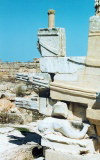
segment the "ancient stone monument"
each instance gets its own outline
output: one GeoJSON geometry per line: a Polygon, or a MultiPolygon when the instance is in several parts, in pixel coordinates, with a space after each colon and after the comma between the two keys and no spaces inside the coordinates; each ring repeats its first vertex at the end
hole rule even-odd
{"type": "Polygon", "coordinates": [[[88,55],[86,60],[86,64],[89,65],[98,67],[99,66],[100,68],[100,0],[95,0],[95,3],[96,15],[90,18],[90,25],[89,32],[88,47],[88,55]]]}
{"type": "Polygon", "coordinates": [[[65,29],[63,28],[57,28],[54,26],[55,22],[55,11],[53,10],[49,10],[48,13],[48,28],[42,29],[41,28],[38,32],[38,47],[40,54],[41,52],[42,57],[54,57],[52,56],[56,57],[56,56],[60,57],[64,57],[66,54],[66,46],[65,33],[65,29]]]}
{"type": "Polygon", "coordinates": [[[30,74],[32,75],[26,75],[22,73],[16,75],[16,78],[20,80],[26,81],[26,83],[33,86],[33,90],[37,89],[36,91],[38,95],[37,103],[28,103],[28,107],[25,105],[27,100],[23,99],[16,99],[16,106],[25,108],[30,109],[37,109],[41,113],[48,117],[41,121],[37,127],[39,133],[42,137],[41,145],[45,148],[45,156],[44,154],[46,160],[53,160],[55,155],[57,159],[59,154],[61,160],[68,160],[72,159],[79,160],[86,160],[89,158],[92,160],[97,159],[95,160],[100,160],[100,112],[100,0],[96,0],[95,3],[96,15],[90,18],[90,25],[88,43],[88,51],[86,57],[66,57],[66,47],[65,28],[55,28],[55,10],[48,10],[48,28],[39,29],[38,34],[38,48],[41,55],[40,62],[40,73],[30,74]]]}

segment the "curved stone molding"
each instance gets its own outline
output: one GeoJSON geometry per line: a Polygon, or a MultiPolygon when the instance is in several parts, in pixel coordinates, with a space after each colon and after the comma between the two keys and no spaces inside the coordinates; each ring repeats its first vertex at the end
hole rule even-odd
{"type": "Polygon", "coordinates": [[[87,104],[89,108],[92,108],[95,104],[96,106],[97,99],[100,103],[100,97],[96,90],[89,88],[82,83],[79,83],[75,82],[77,83],[71,82],[73,83],[67,83],[69,82],[66,83],[62,81],[63,82],[51,82],[50,85],[50,95],[52,99],[62,100],[64,101],[75,102],[85,104],[87,104]]]}

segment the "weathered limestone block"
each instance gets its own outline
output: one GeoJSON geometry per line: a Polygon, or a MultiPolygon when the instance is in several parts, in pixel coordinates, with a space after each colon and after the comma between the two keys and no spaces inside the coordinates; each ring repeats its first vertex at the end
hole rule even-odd
{"type": "Polygon", "coordinates": [[[84,70],[80,73],[79,74],[79,81],[80,81],[84,83],[91,88],[95,88],[93,89],[97,90],[98,93],[100,90],[100,68],[99,67],[95,67],[91,66],[90,68],[90,66],[86,66],[84,70]]]}
{"type": "MultiPolygon", "coordinates": [[[[63,148],[62,150],[63,152],[65,148],[66,149],[68,149],[64,151],[66,152],[69,152],[68,148],[66,148],[68,144],[68,146],[73,146],[73,144],[75,148],[75,146],[78,147],[76,146],[81,147],[82,147],[81,150],[83,147],[84,152],[86,148],[87,151],[87,148],[92,151],[89,152],[94,153],[95,152],[93,142],[91,139],[80,139],[82,140],[77,139],[73,139],[65,137],[60,134],[48,134],[44,136],[41,137],[43,137],[42,140],[42,145],[45,146],[47,146],[45,144],[47,140],[49,146],[49,144],[50,140],[51,142],[55,142],[54,146],[55,145],[56,148],[56,143],[58,143],[59,144],[57,148],[54,149],[58,150],[62,148],[59,148],[61,143],[63,148]],[[90,146],[91,144],[91,148],[90,146]],[[66,145],[63,145],[64,144],[66,145]]],[[[79,151],[78,149],[78,153],[79,155],[79,151]]],[[[70,154],[72,151],[71,149],[70,154]]],[[[74,154],[74,149],[73,152],[74,154]]]]}
{"type": "Polygon", "coordinates": [[[53,99],[43,97],[39,97],[39,112],[44,115],[49,116],[53,115],[52,114],[53,106],[57,101],[55,100],[51,100],[53,99]]]}
{"type": "Polygon", "coordinates": [[[43,137],[41,141],[41,145],[45,147],[45,148],[49,148],[62,153],[62,154],[64,153],[74,155],[81,155],[83,153],[84,155],[87,154],[85,155],[90,154],[94,154],[95,152],[94,144],[92,140],[93,139],[86,139],[78,140],[67,138],[59,134],[60,135],[54,134],[48,134],[43,136],[41,137],[43,137]]]}
{"type": "Polygon", "coordinates": [[[58,117],[62,118],[60,117],[67,118],[68,114],[68,108],[66,103],[58,101],[53,107],[52,115],[53,117],[57,117],[60,118],[58,117]]]}
{"type": "Polygon", "coordinates": [[[90,16],[90,21],[89,32],[100,32],[100,16],[92,16],[91,18],[90,16]]]}
{"type": "Polygon", "coordinates": [[[51,28],[53,29],[47,28],[49,29],[40,29],[38,32],[38,47],[39,51],[44,58],[44,56],[47,57],[53,57],[57,56],[58,57],[64,57],[66,54],[66,44],[65,33],[65,29],[63,28],[51,28]]]}
{"type": "Polygon", "coordinates": [[[46,113],[46,106],[47,108],[46,104],[46,100],[48,99],[41,97],[39,97],[39,111],[40,113],[45,115],[46,113]]]}
{"type": "Polygon", "coordinates": [[[65,82],[74,81],[78,81],[78,77],[79,73],[77,72],[73,73],[59,74],[59,73],[54,76],[54,81],[67,81],[65,82]]]}
{"type": "Polygon", "coordinates": [[[39,123],[38,130],[43,133],[45,134],[58,132],[62,134],[63,136],[74,139],[80,139],[84,138],[84,137],[86,134],[88,130],[89,125],[78,121],[70,121],[56,118],[48,117],[50,118],[46,118],[39,123]]]}
{"type": "Polygon", "coordinates": [[[33,85],[33,87],[41,89],[44,89],[49,88],[49,84],[51,80],[51,78],[49,74],[47,73],[36,73],[26,74],[22,73],[24,74],[18,74],[16,75],[16,79],[25,81],[33,85]]]}
{"type": "Polygon", "coordinates": [[[77,82],[68,83],[68,82],[66,83],[62,81],[63,82],[51,82],[50,85],[50,97],[53,99],[65,101],[74,102],[85,104],[92,108],[92,107],[97,103],[95,102],[100,100],[99,92],[98,94],[97,91],[93,89],[89,88],[91,87],[87,88],[87,85],[84,85],[84,83],[75,83],[77,82]]]}
{"type": "Polygon", "coordinates": [[[69,74],[73,74],[77,72],[77,71],[81,71],[84,67],[85,57],[74,57],[70,58],[66,57],[48,57],[50,58],[46,57],[42,57],[40,60],[40,69],[42,72],[51,73],[60,73],[69,74]]]}
{"type": "Polygon", "coordinates": [[[89,32],[88,45],[88,54],[86,60],[86,64],[90,66],[100,67],[100,16],[94,16],[90,18],[90,28],[89,32]]]}
{"type": "Polygon", "coordinates": [[[33,95],[33,98],[26,98],[20,97],[16,97],[15,102],[16,107],[25,108],[25,109],[34,110],[39,110],[39,104],[38,97],[34,97],[33,95]]]}
{"type": "Polygon", "coordinates": [[[16,79],[19,80],[25,81],[28,82],[29,80],[29,76],[27,74],[23,73],[24,74],[19,73],[17,74],[16,75],[16,79]]]}
{"type": "Polygon", "coordinates": [[[86,112],[86,116],[92,124],[99,125],[100,125],[100,110],[96,109],[87,109],[86,112]]]}
{"type": "MultiPolygon", "coordinates": [[[[79,155],[83,152],[84,153],[89,153],[91,150],[88,149],[88,147],[84,147],[85,146],[81,145],[82,147],[81,147],[77,144],[71,143],[73,144],[65,144],[65,142],[63,143],[64,142],[60,143],[55,141],[53,142],[50,140],[51,141],[47,140],[42,140],[42,144],[43,146],[54,150],[62,153],[63,155],[63,153],[75,155],[79,155]]],[[[93,144],[92,145],[93,147],[93,144]]]]}
{"type": "Polygon", "coordinates": [[[84,155],[78,155],[72,154],[68,153],[70,154],[66,153],[62,153],[61,151],[56,151],[52,149],[47,149],[45,152],[45,159],[48,160],[55,160],[55,156],[57,160],[90,160],[88,159],[95,160],[99,160],[100,158],[100,154],[89,154],[82,156],[84,155]]]}

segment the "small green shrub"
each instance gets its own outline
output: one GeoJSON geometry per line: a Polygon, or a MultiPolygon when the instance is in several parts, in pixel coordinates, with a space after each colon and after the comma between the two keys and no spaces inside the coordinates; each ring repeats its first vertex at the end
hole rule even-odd
{"type": "Polygon", "coordinates": [[[20,85],[16,90],[16,95],[17,97],[21,97],[25,96],[25,92],[20,85]]]}
{"type": "Polygon", "coordinates": [[[21,132],[30,132],[29,129],[25,128],[21,127],[23,128],[19,127],[14,127],[15,129],[21,132]]]}

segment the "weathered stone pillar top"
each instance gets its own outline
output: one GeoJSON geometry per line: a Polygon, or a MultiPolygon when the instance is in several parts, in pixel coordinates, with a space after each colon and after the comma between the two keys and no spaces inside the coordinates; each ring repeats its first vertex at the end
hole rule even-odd
{"type": "Polygon", "coordinates": [[[55,28],[55,10],[51,9],[49,10],[48,11],[48,28],[52,28],[50,29],[55,28]]]}
{"type": "Polygon", "coordinates": [[[51,14],[55,14],[55,10],[51,9],[49,10],[48,11],[48,15],[51,14]]]}
{"type": "Polygon", "coordinates": [[[100,17],[100,0],[95,0],[95,3],[96,15],[99,15],[100,17]]]}

